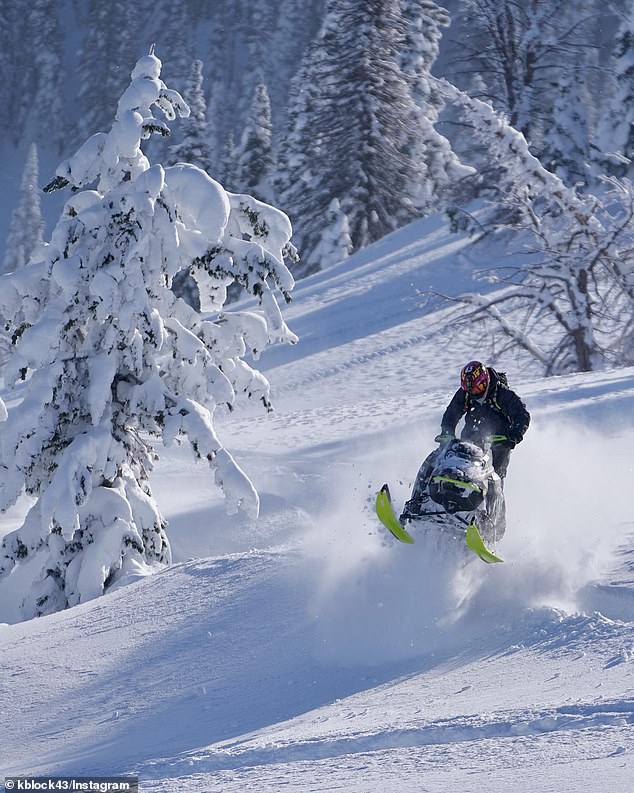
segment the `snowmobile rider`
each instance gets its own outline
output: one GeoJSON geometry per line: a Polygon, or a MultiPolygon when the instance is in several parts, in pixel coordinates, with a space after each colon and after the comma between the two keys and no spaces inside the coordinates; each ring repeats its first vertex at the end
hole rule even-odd
{"type": "MultiPolygon", "coordinates": [[[[441,422],[441,434],[435,438],[440,447],[431,452],[421,465],[410,498],[405,504],[400,520],[402,525],[408,520],[414,520],[424,512],[424,505],[429,498],[428,486],[441,449],[455,437],[455,428],[464,415],[465,425],[461,435],[462,440],[471,441],[481,447],[493,436],[503,436],[503,440],[497,440],[491,446],[493,468],[500,478],[500,487],[503,487],[512,448],[522,440],[530,422],[530,416],[522,400],[509,388],[505,373],[499,372],[477,361],[471,361],[461,369],[461,387],[454,395],[444,413],[441,422]]],[[[504,515],[502,511],[501,525],[503,534],[504,515]]]]}
{"type": "Polygon", "coordinates": [[[461,418],[465,416],[465,426],[461,434],[462,439],[482,444],[483,439],[496,435],[506,436],[506,440],[494,443],[492,447],[492,461],[494,469],[503,482],[506,475],[511,451],[517,444],[521,442],[530,422],[530,416],[524,403],[516,393],[509,388],[505,373],[499,372],[477,361],[471,361],[461,369],[461,387],[454,395],[444,413],[441,422],[441,434],[435,439],[441,443],[454,437],[455,429],[461,418]]]}

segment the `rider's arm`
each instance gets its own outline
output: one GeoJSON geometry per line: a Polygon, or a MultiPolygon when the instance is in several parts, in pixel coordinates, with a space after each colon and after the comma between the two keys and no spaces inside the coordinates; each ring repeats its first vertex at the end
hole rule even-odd
{"type": "Polygon", "coordinates": [[[506,388],[501,390],[499,397],[502,408],[508,418],[510,427],[510,437],[515,443],[519,443],[522,439],[530,423],[530,415],[524,403],[518,395],[510,389],[506,388]]]}
{"type": "Polygon", "coordinates": [[[454,435],[456,426],[466,411],[466,396],[463,390],[459,389],[454,395],[444,413],[441,422],[441,433],[454,435]]]}

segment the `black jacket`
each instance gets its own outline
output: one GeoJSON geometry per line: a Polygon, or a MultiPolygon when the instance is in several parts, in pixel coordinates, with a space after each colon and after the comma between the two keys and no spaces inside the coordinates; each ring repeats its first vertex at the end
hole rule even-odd
{"type": "Polygon", "coordinates": [[[484,437],[496,434],[506,435],[513,443],[520,443],[530,423],[530,416],[522,400],[506,384],[504,375],[499,375],[493,368],[488,368],[490,384],[485,398],[478,400],[460,388],[454,395],[443,415],[441,423],[442,433],[454,433],[459,420],[465,415],[465,429],[462,436],[466,439],[479,440],[484,437]]]}

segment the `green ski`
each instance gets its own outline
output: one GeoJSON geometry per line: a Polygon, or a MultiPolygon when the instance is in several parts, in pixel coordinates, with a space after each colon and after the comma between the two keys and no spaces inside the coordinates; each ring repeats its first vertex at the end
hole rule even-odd
{"type": "MultiPolygon", "coordinates": [[[[413,544],[415,539],[405,530],[396,517],[393,511],[389,486],[385,483],[376,496],[376,513],[382,523],[392,534],[395,538],[404,543],[413,544]]],[[[500,563],[504,561],[487,548],[474,521],[467,526],[465,540],[468,548],[486,563],[500,563]]]]}
{"type": "Polygon", "coordinates": [[[392,534],[395,538],[404,543],[412,544],[415,541],[401,525],[395,515],[392,508],[390,492],[387,484],[385,484],[377,494],[376,499],[376,511],[377,515],[383,524],[392,534]]]}
{"type": "Polygon", "coordinates": [[[466,532],[466,544],[481,560],[487,563],[501,563],[504,561],[497,556],[486,547],[475,523],[472,521],[468,526],[466,532]]]}

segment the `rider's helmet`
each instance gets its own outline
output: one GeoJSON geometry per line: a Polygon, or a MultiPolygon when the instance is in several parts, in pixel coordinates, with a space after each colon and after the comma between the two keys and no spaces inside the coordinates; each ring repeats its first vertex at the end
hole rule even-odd
{"type": "Polygon", "coordinates": [[[461,386],[464,391],[477,398],[485,395],[488,388],[490,379],[487,367],[479,361],[471,361],[464,366],[461,371],[461,386]]]}

